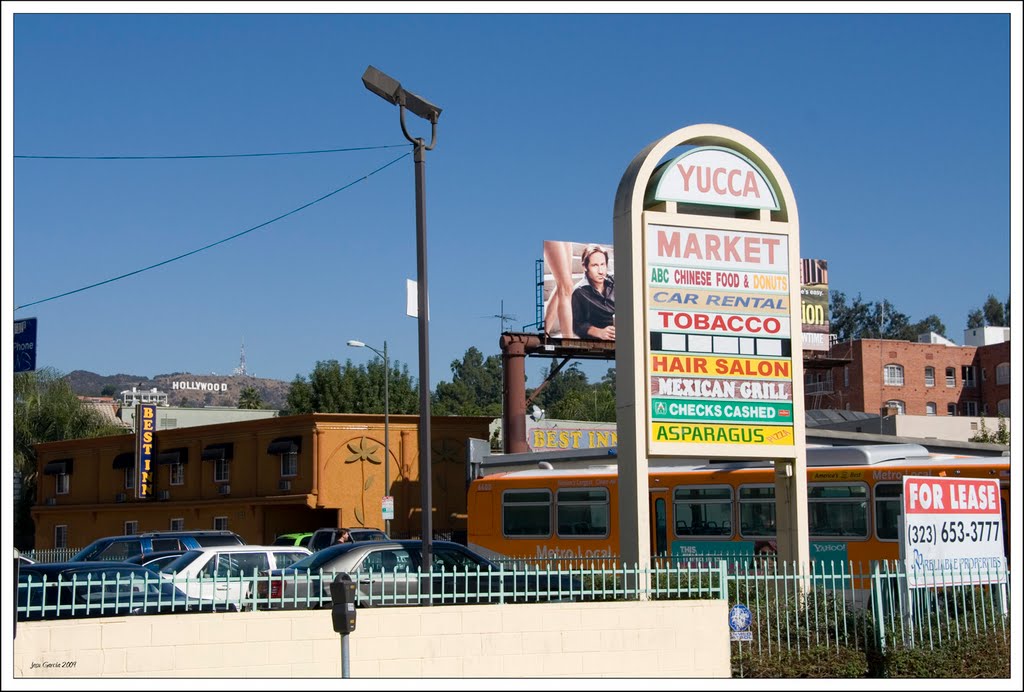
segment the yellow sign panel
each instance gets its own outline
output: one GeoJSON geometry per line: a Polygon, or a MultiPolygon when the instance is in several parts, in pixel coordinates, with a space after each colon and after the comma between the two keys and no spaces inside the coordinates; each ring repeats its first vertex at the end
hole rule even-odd
{"type": "Polygon", "coordinates": [[[793,428],[788,426],[752,425],[722,425],[698,423],[669,423],[653,422],[652,427],[652,442],[667,442],[721,444],[745,444],[794,445],[793,428]]]}

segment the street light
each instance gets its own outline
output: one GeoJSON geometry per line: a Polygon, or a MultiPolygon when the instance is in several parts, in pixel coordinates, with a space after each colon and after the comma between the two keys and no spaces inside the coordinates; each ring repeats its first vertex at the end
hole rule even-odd
{"type": "MultiPolygon", "coordinates": [[[[385,496],[390,496],[390,467],[389,444],[389,384],[390,374],[387,344],[385,339],[382,352],[358,340],[348,340],[347,345],[351,347],[366,347],[383,358],[385,371],[384,390],[384,421],[385,425],[384,436],[384,476],[385,496]]],[[[385,518],[385,531],[390,538],[390,519],[385,518]]]]}
{"type": "MultiPolygon", "coordinates": [[[[399,106],[401,128],[406,139],[414,145],[415,192],[417,240],[419,365],[420,410],[419,431],[419,445],[422,528],[422,566],[428,572],[432,564],[432,519],[429,348],[425,202],[425,152],[433,149],[436,143],[437,123],[441,109],[422,98],[404,89],[400,82],[369,65],[361,78],[365,87],[393,105],[399,106]],[[429,147],[422,138],[414,138],[409,134],[405,121],[405,110],[431,122],[431,139],[429,147]]],[[[432,603],[431,580],[425,582],[428,604],[432,603]]]]}

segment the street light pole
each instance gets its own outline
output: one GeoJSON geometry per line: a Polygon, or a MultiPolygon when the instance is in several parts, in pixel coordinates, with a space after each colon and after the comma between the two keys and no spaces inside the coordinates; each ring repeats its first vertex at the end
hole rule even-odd
{"type": "MultiPolygon", "coordinates": [[[[389,420],[389,384],[390,374],[387,341],[384,341],[383,352],[363,342],[355,340],[348,340],[347,345],[353,347],[366,347],[383,358],[385,371],[384,388],[384,486],[385,496],[391,496],[390,487],[389,420]]],[[[390,518],[384,517],[385,531],[390,538],[390,518]]]]}
{"type": "MultiPolygon", "coordinates": [[[[429,354],[428,297],[426,243],[425,196],[425,152],[434,149],[437,136],[437,124],[441,109],[428,101],[404,89],[398,81],[369,65],[361,78],[366,88],[400,109],[400,122],[403,134],[414,147],[417,260],[420,413],[419,428],[419,474],[421,489],[422,541],[422,569],[429,573],[432,566],[432,532],[431,456],[429,354]],[[405,121],[405,109],[431,123],[431,140],[428,146],[423,138],[414,138],[409,134],[405,121]]],[[[431,579],[427,578],[424,585],[428,605],[432,604],[431,579]]]]}

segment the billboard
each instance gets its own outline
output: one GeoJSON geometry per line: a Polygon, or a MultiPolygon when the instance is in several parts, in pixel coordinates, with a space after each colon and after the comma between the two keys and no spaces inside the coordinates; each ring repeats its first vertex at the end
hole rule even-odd
{"type": "Polygon", "coordinates": [[[614,285],[614,252],[611,243],[586,243],[566,241],[544,241],[543,259],[543,309],[542,314],[543,330],[548,336],[558,338],[615,341],[614,309],[615,298],[614,285]]]}
{"type": "Polygon", "coordinates": [[[803,341],[802,346],[803,350],[828,350],[830,341],[829,324],[829,305],[827,260],[800,258],[802,331],[803,341]]]}
{"type": "Polygon", "coordinates": [[[14,321],[14,372],[27,372],[36,370],[36,348],[37,318],[29,318],[14,321]]]}

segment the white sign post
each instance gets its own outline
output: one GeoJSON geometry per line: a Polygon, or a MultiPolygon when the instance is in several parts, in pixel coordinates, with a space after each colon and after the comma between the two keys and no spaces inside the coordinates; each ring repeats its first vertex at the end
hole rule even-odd
{"type": "Polygon", "coordinates": [[[1006,566],[1000,505],[999,481],[992,479],[981,479],[905,476],[903,480],[903,509],[904,527],[901,549],[907,572],[908,588],[994,583],[1006,584],[1006,566]]]}

